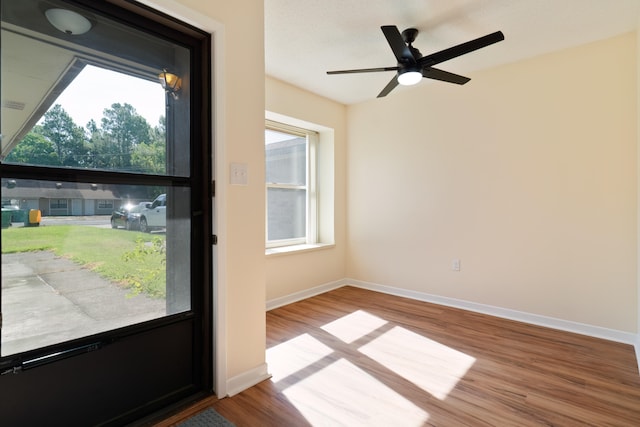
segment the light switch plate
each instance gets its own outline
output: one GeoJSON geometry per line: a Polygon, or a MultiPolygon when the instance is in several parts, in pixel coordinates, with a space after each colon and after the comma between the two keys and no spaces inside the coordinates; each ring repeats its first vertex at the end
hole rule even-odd
{"type": "Polygon", "coordinates": [[[230,185],[239,185],[244,186],[248,185],[248,165],[245,163],[230,163],[230,185]]]}

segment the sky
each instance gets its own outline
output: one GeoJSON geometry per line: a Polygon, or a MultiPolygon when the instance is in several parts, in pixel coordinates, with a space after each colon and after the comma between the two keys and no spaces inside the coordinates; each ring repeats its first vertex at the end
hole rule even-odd
{"type": "Polygon", "coordinates": [[[115,103],[127,103],[133,106],[138,114],[144,117],[153,128],[159,121],[159,117],[165,115],[165,94],[159,82],[152,82],[93,66],[87,65],[58,98],[53,105],[60,104],[79,126],[85,127],[90,120],[94,119],[99,127],[103,114],[103,110],[115,103]]]}

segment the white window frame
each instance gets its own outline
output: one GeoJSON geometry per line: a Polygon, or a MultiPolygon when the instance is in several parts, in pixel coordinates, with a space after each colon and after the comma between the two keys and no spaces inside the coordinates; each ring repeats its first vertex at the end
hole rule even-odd
{"type": "Polygon", "coordinates": [[[317,185],[317,147],[319,139],[318,132],[289,125],[269,120],[265,120],[265,129],[286,133],[306,138],[306,161],[307,165],[306,170],[306,185],[300,186],[286,184],[265,182],[265,240],[267,249],[288,246],[303,245],[314,244],[318,242],[318,208],[317,185]],[[306,232],[304,237],[300,238],[289,239],[269,240],[268,219],[268,190],[271,188],[290,189],[306,189],[306,232]]]}

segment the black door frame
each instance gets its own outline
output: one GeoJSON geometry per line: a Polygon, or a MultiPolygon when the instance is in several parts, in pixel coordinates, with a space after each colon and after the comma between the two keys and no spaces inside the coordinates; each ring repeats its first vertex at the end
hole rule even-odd
{"type": "MultiPolygon", "coordinates": [[[[213,369],[212,226],[211,77],[211,42],[209,34],[138,3],[126,0],[64,0],[69,4],[78,6],[163,38],[168,38],[189,48],[191,52],[190,133],[191,174],[182,182],[174,177],[166,177],[166,185],[181,184],[191,188],[191,310],[152,321],[0,359],[0,419],[9,425],[122,425],[186,401],[194,400],[213,393],[213,369]],[[150,352],[157,356],[150,359],[150,352]]],[[[98,171],[70,170],[0,164],[0,175],[21,178],[36,178],[45,168],[49,176],[61,181],[113,182],[113,178],[98,171]]],[[[158,178],[146,180],[144,176],[122,174],[120,178],[124,184],[130,178],[139,183],[158,184],[158,178]]]]}

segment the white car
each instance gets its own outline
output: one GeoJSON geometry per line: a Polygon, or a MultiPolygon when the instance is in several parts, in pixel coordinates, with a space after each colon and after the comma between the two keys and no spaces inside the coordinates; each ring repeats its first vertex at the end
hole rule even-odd
{"type": "Polygon", "coordinates": [[[153,229],[166,228],[166,194],[161,194],[151,203],[147,204],[140,214],[139,223],[140,231],[150,233],[153,229]]]}

